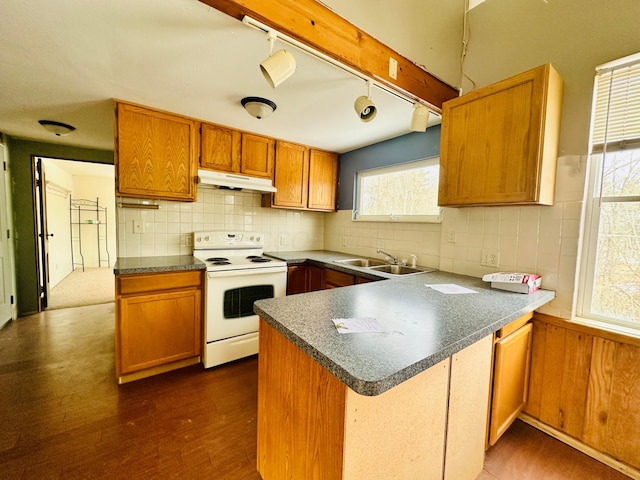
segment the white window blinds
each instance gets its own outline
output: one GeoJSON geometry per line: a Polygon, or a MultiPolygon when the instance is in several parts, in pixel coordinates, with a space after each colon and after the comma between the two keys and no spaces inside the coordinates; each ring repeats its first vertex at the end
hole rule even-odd
{"type": "Polygon", "coordinates": [[[592,141],[592,153],[640,147],[640,53],[602,66],[597,69],[596,84],[596,102],[594,106],[592,141]]]}

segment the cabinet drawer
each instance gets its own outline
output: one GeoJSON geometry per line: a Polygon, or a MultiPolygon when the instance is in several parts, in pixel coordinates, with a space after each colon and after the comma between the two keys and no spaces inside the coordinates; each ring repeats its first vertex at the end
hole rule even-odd
{"type": "Polygon", "coordinates": [[[330,269],[325,269],[324,274],[324,279],[325,285],[334,286],[342,286],[353,285],[355,281],[354,276],[346,273],[330,269]]]}
{"type": "Polygon", "coordinates": [[[496,333],[496,338],[503,338],[515,331],[519,328],[524,325],[530,320],[531,320],[533,316],[533,312],[530,312],[508,324],[496,333]]]}
{"type": "Polygon", "coordinates": [[[191,287],[199,287],[201,284],[201,271],[189,271],[187,272],[166,272],[150,274],[143,274],[121,275],[116,276],[116,291],[118,295],[136,294],[144,292],[153,292],[191,287]]]}

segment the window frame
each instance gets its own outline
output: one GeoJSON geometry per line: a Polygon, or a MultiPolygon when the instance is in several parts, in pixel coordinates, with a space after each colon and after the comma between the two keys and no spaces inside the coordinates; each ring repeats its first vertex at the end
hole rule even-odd
{"type": "Polygon", "coordinates": [[[433,166],[437,165],[439,169],[440,156],[434,156],[391,165],[387,165],[364,170],[356,171],[354,181],[354,194],[352,216],[352,221],[365,222],[386,222],[409,223],[442,223],[443,213],[442,207],[437,207],[439,212],[438,215],[397,215],[392,213],[388,215],[361,215],[360,209],[362,186],[362,180],[367,177],[384,173],[392,173],[433,166]]]}
{"type": "MultiPolygon", "coordinates": [[[[640,53],[601,66],[596,69],[596,78],[593,97],[589,156],[582,217],[583,221],[578,251],[580,256],[578,266],[577,284],[574,309],[574,318],[582,323],[607,330],[629,335],[640,336],[640,321],[627,320],[592,312],[592,305],[595,282],[596,267],[602,205],[610,203],[640,203],[640,196],[620,195],[602,196],[602,183],[607,155],[626,150],[640,150],[640,136],[634,135],[622,139],[618,138],[608,141],[607,131],[609,120],[609,105],[606,106],[606,117],[603,121],[602,105],[598,104],[598,94],[608,87],[598,84],[600,74],[612,72],[617,69],[640,63],[640,53]],[[596,123],[605,121],[605,125],[599,124],[599,132],[595,133],[596,123]]],[[[605,100],[610,103],[611,92],[610,87],[605,100]]],[[[629,109],[624,109],[626,116],[629,109]]]]}

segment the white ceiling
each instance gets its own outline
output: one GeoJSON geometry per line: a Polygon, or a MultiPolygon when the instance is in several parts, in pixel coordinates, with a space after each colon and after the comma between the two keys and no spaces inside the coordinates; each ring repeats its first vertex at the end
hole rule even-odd
{"type": "Polygon", "coordinates": [[[3,46],[0,50],[0,131],[12,136],[47,142],[113,150],[113,97],[204,120],[338,152],[343,152],[408,133],[413,106],[409,103],[374,86],[372,98],[378,108],[378,116],[370,123],[361,123],[352,108],[355,97],[366,94],[365,82],[277,40],[275,49],[286,48],[296,56],[297,72],[276,89],[270,87],[260,73],[259,63],[267,57],[269,50],[266,35],[195,0],[2,0],[0,7],[0,28],[3,46]],[[239,103],[244,96],[264,96],[279,106],[270,118],[259,120],[249,116],[239,103]],[[37,122],[41,118],[72,124],[78,129],[69,136],[56,137],[45,131],[37,122]]]}

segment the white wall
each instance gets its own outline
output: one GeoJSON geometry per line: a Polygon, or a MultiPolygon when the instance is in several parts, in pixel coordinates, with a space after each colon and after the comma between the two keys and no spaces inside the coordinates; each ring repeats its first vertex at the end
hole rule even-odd
{"type": "Polygon", "coordinates": [[[72,264],[70,244],[70,236],[69,195],[73,190],[73,177],[51,159],[42,159],[42,166],[45,173],[46,183],[47,227],[49,233],[54,235],[48,240],[49,262],[49,285],[51,289],[72,272],[72,264]]]}
{"type": "MultiPolygon", "coordinates": [[[[104,213],[100,213],[100,222],[106,221],[108,222],[99,224],[100,240],[100,258],[98,258],[98,224],[85,224],[81,226],[82,244],[85,263],[85,268],[112,267],[116,260],[116,241],[115,190],[113,175],[109,177],[85,175],[73,175],[73,198],[95,201],[98,199],[100,207],[106,207],[106,218],[104,213]]],[[[83,212],[82,219],[97,220],[97,214],[90,212],[83,212]]],[[[113,171],[113,165],[106,166],[100,165],[100,168],[107,168],[113,171]]]]}
{"type": "Polygon", "coordinates": [[[458,87],[460,83],[460,59],[462,47],[461,40],[462,36],[464,0],[398,0],[394,1],[382,0],[324,0],[324,4],[355,25],[453,87],[458,87]]]}

